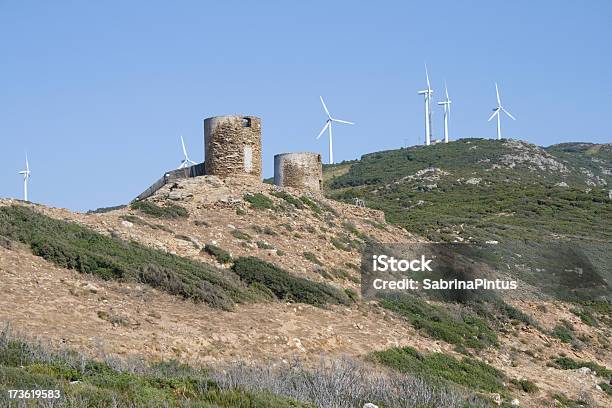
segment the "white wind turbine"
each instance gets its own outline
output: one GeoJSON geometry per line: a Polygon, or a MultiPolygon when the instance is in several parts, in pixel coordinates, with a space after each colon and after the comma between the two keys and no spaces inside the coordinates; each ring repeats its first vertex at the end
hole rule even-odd
{"type": "Polygon", "coordinates": [[[447,143],[449,142],[448,121],[449,118],[451,101],[449,97],[447,87],[445,82],[445,95],[446,99],[442,101],[438,102],[438,105],[442,105],[444,108],[444,142],[447,143]]]}
{"type": "Polygon", "coordinates": [[[24,181],[24,201],[28,201],[28,181],[30,177],[31,171],[30,171],[28,158],[26,152],[26,161],[25,159],[26,166],[25,170],[21,171],[17,173],[23,175],[24,181]]]}
{"type": "Polygon", "coordinates": [[[426,76],[427,82],[427,89],[418,92],[419,95],[424,95],[425,109],[425,144],[430,146],[431,142],[431,138],[432,134],[431,127],[432,129],[431,122],[431,97],[434,91],[431,89],[427,66],[425,65],[426,76]]]}
{"type": "Polygon", "coordinates": [[[328,130],[329,136],[329,163],[332,164],[334,163],[333,156],[333,150],[332,127],[332,123],[335,122],[348,124],[353,125],[355,123],[347,121],[334,118],[331,115],[323,100],[322,96],[320,96],[321,102],[326,113],[328,117],[324,126],[320,133],[318,135],[316,139],[320,138],[326,130],[328,130]]]}
{"type": "Polygon", "coordinates": [[[184,141],[182,136],[180,137],[181,141],[184,158],[181,162],[180,167],[179,165],[178,169],[182,169],[196,164],[198,163],[196,163],[190,159],[189,159],[184,141]]]}
{"type": "Polygon", "coordinates": [[[501,124],[500,122],[501,112],[505,113],[509,117],[515,121],[517,119],[511,114],[502,106],[499,92],[497,83],[495,83],[496,93],[498,106],[492,110],[494,113],[489,117],[488,121],[491,121],[497,115],[497,140],[501,140],[501,124]]]}

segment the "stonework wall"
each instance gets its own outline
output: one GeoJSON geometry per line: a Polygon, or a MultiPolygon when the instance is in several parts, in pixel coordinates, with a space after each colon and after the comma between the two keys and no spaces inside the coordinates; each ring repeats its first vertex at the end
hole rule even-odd
{"type": "Polygon", "coordinates": [[[322,164],[320,154],[314,153],[301,152],[299,153],[287,153],[275,155],[274,160],[274,183],[279,186],[286,187],[290,187],[318,192],[321,190],[322,176],[322,164]]]}
{"type": "Polygon", "coordinates": [[[204,123],[205,143],[205,168],[206,174],[224,177],[239,175],[249,175],[260,179],[262,175],[261,121],[258,117],[250,116],[219,116],[205,119],[204,123]]]}

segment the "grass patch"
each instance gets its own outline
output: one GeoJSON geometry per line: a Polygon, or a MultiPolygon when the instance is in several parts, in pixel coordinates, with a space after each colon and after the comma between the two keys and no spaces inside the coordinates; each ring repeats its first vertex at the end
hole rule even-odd
{"type": "Polygon", "coordinates": [[[314,253],[306,251],[307,252],[303,252],[303,254],[304,258],[313,263],[319,266],[322,266],[323,264],[316,256],[314,253]]]}
{"type": "Polygon", "coordinates": [[[380,302],[382,306],[408,319],[414,327],[427,333],[430,337],[442,340],[455,345],[476,349],[482,349],[498,345],[496,333],[489,327],[485,321],[471,314],[463,313],[456,317],[438,306],[431,305],[420,299],[412,296],[400,294],[386,294],[381,297],[380,302]]]}
{"type": "Polygon", "coordinates": [[[338,249],[349,252],[351,251],[351,248],[339,239],[335,237],[332,237],[331,240],[332,245],[338,249]]]}
{"type": "Polygon", "coordinates": [[[503,373],[486,363],[466,357],[460,360],[446,354],[440,353],[423,354],[411,347],[394,348],[372,353],[373,359],[377,362],[393,368],[404,373],[409,373],[426,378],[432,378],[443,379],[475,390],[489,392],[498,392],[506,390],[503,384],[504,377],[503,373]]]}
{"type": "Polygon", "coordinates": [[[257,193],[253,194],[245,194],[243,199],[250,204],[253,209],[260,209],[258,210],[267,209],[273,209],[274,205],[273,201],[262,193],[257,193]]]}
{"type": "Polygon", "coordinates": [[[26,207],[16,206],[0,207],[0,234],[28,245],[34,254],[61,267],[96,276],[106,280],[137,281],[148,284],[175,295],[198,302],[204,302],[214,307],[230,309],[234,303],[257,299],[237,278],[228,275],[227,272],[199,262],[147,247],[138,243],[105,236],[77,224],[53,219],[26,207]]]}
{"type": "Polygon", "coordinates": [[[160,218],[172,219],[183,218],[189,218],[189,213],[185,208],[175,204],[171,203],[167,203],[163,206],[160,206],[152,202],[148,201],[136,201],[130,204],[130,208],[140,211],[143,213],[153,217],[160,218]]]}
{"type": "Polygon", "coordinates": [[[348,298],[344,293],[328,285],[312,281],[299,277],[294,276],[282,269],[271,264],[254,257],[241,257],[236,260],[233,266],[233,270],[242,280],[248,284],[258,283],[263,285],[273,292],[277,298],[281,300],[287,300],[319,306],[327,304],[348,304],[348,298]]]}
{"type": "Polygon", "coordinates": [[[219,263],[226,264],[231,262],[232,258],[229,252],[215,245],[211,244],[206,244],[202,251],[214,257],[219,263]]]}

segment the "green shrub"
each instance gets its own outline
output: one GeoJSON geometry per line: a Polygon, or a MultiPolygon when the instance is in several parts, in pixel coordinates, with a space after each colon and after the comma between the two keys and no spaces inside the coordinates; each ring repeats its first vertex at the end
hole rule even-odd
{"type": "Polygon", "coordinates": [[[353,290],[349,288],[345,288],[344,291],[348,298],[353,302],[357,302],[359,299],[359,297],[357,293],[353,290]]]}
{"type": "Polygon", "coordinates": [[[274,247],[268,243],[264,241],[257,241],[256,244],[258,248],[262,249],[271,250],[269,249],[274,249],[274,247]]]}
{"type": "Polygon", "coordinates": [[[257,193],[253,194],[245,194],[243,198],[250,204],[252,208],[257,209],[273,209],[274,205],[273,201],[262,193],[257,193]]]}
{"type": "Polygon", "coordinates": [[[596,319],[591,311],[587,309],[577,308],[573,308],[569,310],[572,312],[572,313],[580,318],[582,322],[590,326],[597,327],[598,325],[597,319],[596,319]]]}
{"type": "Polygon", "coordinates": [[[231,235],[238,239],[246,241],[249,241],[251,238],[252,237],[248,234],[244,232],[237,229],[235,229],[231,231],[231,235]]]}
{"type": "Polygon", "coordinates": [[[271,193],[274,196],[282,199],[293,206],[299,209],[300,209],[304,208],[304,204],[302,201],[288,193],[283,191],[280,191],[271,193]]]}
{"type": "Polygon", "coordinates": [[[382,306],[407,318],[416,329],[422,330],[434,338],[443,340],[449,343],[476,349],[483,349],[489,346],[497,346],[497,335],[487,324],[484,320],[467,313],[463,313],[459,316],[455,317],[438,306],[431,305],[413,296],[402,294],[382,294],[380,300],[382,306]]]}
{"type": "Polygon", "coordinates": [[[303,252],[303,254],[304,258],[313,263],[319,266],[321,266],[323,265],[321,261],[316,257],[316,255],[311,252],[305,251],[307,252],[303,252]]]}
{"type": "MultiPolygon", "coordinates": [[[[264,391],[248,391],[237,388],[220,388],[211,377],[207,370],[194,368],[172,361],[134,367],[124,363],[111,366],[102,362],[91,360],[71,350],[65,350],[56,353],[44,349],[40,346],[7,337],[6,332],[0,332],[0,389],[59,389],[63,400],[57,400],[57,406],[69,406],[74,408],[97,407],[176,407],[231,408],[235,407],[252,408],[315,408],[305,404],[264,391]]],[[[13,406],[5,395],[0,395],[0,406],[13,406]]],[[[22,406],[39,406],[36,404],[26,404],[22,406]]]]}
{"type": "Polygon", "coordinates": [[[278,235],[271,227],[267,226],[265,228],[264,226],[263,233],[266,235],[274,236],[278,235]]]}
{"type": "Polygon", "coordinates": [[[207,221],[203,220],[195,220],[193,221],[194,225],[199,226],[206,227],[210,227],[210,225],[207,221]]]}
{"type": "Polygon", "coordinates": [[[335,248],[345,251],[351,251],[351,248],[343,243],[342,241],[335,237],[332,237],[331,241],[335,248]]]}
{"type": "Polygon", "coordinates": [[[612,396],[612,386],[610,383],[604,382],[602,382],[598,384],[602,389],[605,392],[610,396],[612,396]]]}
{"type": "Polygon", "coordinates": [[[236,302],[256,300],[250,291],[237,279],[227,275],[226,272],[206,264],[147,247],[132,241],[128,242],[116,238],[103,235],[77,224],[53,219],[27,207],[17,206],[0,207],[0,234],[30,246],[33,253],[61,267],[94,275],[106,280],[139,281],[176,295],[199,302],[204,302],[214,307],[229,309],[236,302]]]}
{"type": "Polygon", "coordinates": [[[401,372],[413,374],[425,378],[441,378],[479,391],[492,392],[497,392],[505,390],[503,383],[504,377],[503,373],[486,363],[467,357],[459,360],[449,355],[441,353],[422,354],[410,346],[402,348],[394,348],[372,353],[372,357],[377,362],[393,368],[401,372]]]}
{"type": "Polygon", "coordinates": [[[612,379],[612,370],[591,361],[585,361],[573,360],[573,358],[561,356],[563,357],[558,357],[552,360],[552,366],[557,368],[566,370],[587,367],[593,371],[599,376],[608,379],[612,379]]]}
{"type": "Polygon", "coordinates": [[[303,196],[299,197],[299,200],[312,210],[315,214],[321,214],[322,210],[320,206],[313,200],[306,196],[303,196]]]}
{"type": "Polygon", "coordinates": [[[206,244],[202,251],[214,257],[219,263],[226,264],[231,262],[232,260],[230,253],[213,244],[206,244]]]}
{"type": "Polygon", "coordinates": [[[241,216],[246,215],[247,213],[246,211],[241,208],[236,208],[236,215],[241,216]]]}
{"type": "Polygon", "coordinates": [[[330,286],[322,283],[315,282],[299,277],[293,276],[283,269],[254,257],[241,257],[236,260],[233,266],[233,270],[242,280],[248,284],[258,283],[262,284],[272,291],[277,298],[283,300],[288,300],[320,306],[326,304],[348,304],[348,299],[345,294],[330,286]]]}
{"type": "Polygon", "coordinates": [[[536,384],[529,380],[523,379],[522,380],[512,379],[511,382],[514,385],[519,389],[527,393],[535,393],[539,391],[539,389],[536,384]]]}
{"type": "Polygon", "coordinates": [[[563,324],[559,324],[554,327],[554,328],[552,332],[552,335],[560,340],[565,343],[571,343],[574,339],[574,337],[572,331],[567,325],[563,324]]]}
{"type": "Polygon", "coordinates": [[[169,219],[182,218],[189,218],[189,213],[185,208],[175,204],[171,203],[167,203],[163,206],[160,206],[152,202],[148,201],[135,201],[130,204],[130,208],[140,211],[145,214],[158,218],[165,218],[169,219]]]}

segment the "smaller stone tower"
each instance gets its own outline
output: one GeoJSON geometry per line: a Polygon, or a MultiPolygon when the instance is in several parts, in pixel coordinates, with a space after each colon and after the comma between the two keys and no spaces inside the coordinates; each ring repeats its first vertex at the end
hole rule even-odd
{"type": "Polygon", "coordinates": [[[316,192],[321,191],[322,177],[322,166],[321,155],[317,153],[302,152],[296,153],[287,153],[279,154],[274,156],[274,184],[283,187],[290,187],[310,190],[316,192]]]}
{"type": "Polygon", "coordinates": [[[218,116],[204,119],[205,149],[205,171],[207,175],[215,175],[221,177],[240,175],[250,175],[258,178],[262,176],[261,122],[260,118],[253,116],[242,116],[233,115],[229,116],[218,116]]]}

